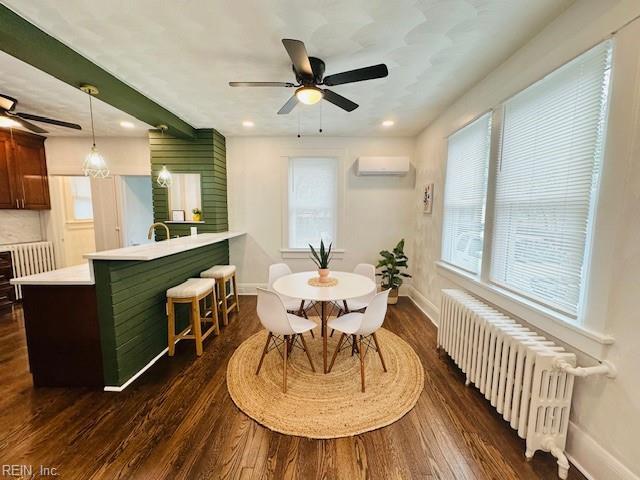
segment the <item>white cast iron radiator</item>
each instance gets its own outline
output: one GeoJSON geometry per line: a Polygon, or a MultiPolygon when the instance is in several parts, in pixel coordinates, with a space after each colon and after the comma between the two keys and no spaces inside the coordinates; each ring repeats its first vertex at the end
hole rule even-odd
{"type": "Polygon", "coordinates": [[[466,382],[475,384],[479,389],[521,438],[526,439],[526,458],[531,459],[537,450],[551,452],[557,459],[560,479],[567,478],[569,464],[564,452],[566,441],[574,379],[574,375],[567,372],[567,368],[575,367],[576,361],[575,355],[516,322],[508,316],[480,301],[466,292],[458,290],[443,290],[440,320],[437,339],[438,345],[446,351],[466,375],[466,382]]]}
{"type": "MultiPolygon", "coordinates": [[[[49,271],[55,269],[55,258],[52,242],[45,241],[41,242],[24,243],[2,246],[3,251],[11,251],[14,278],[49,271]]],[[[22,298],[21,287],[16,285],[16,299],[22,298]]]]}

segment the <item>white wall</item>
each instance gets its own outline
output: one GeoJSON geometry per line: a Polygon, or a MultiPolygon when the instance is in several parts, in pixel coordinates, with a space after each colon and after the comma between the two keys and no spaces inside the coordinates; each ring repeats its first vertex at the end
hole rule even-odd
{"type": "MultiPolygon", "coordinates": [[[[403,237],[410,244],[413,231],[413,216],[410,207],[414,192],[414,171],[403,177],[360,177],[355,175],[354,163],[360,155],[413,155],[414,140],[407,138],[367,138],[305,137],[301,139],[285,137],[230,137],[226,139],[227,155],[228,193],[230,229],[246,231],[247,235],[230,242],[231,262],[238,266],[238,281],[246,292],[266,283],[268,265],[283,261],[280,249],[284,247],[282,227],[283,200],[287,186],[287,156],[322,155],[336,156],[341,159],[341,176],[343,184],[343,224],[338,234],[340,241],[337,247],[346,249],[343,258],[335,258],[332,268],[350,271],[359,262],[376,263],[380,249],[390,249],[403,237]]],[[[302,258],[288,258],[284,260],[295,271],[313,269],[313,263],[303,254],[302,258]]],[[[407,253],[412,263],[410,246],[407,253]]]]}
{"type": "MultiPolygon", "coordinates": [[[[148,141],[147,137],[97,137],[96,142],[97,148],[107,161],[112,176],[129,175],[150,175],[150,154],[148,141]]],[[[48,174],[53,177],[57,175],[82,175],[82,167],[84,160],[92,145],[90,137],[49,137],[45,142],[45,146],[48,174]]],[[[116,216],[120,214],[121,207],[118,197],[115,192],[114,179],[100,181],[109,184],[112,188],[92,188],[92,192],[94,207],[94,225],[99,237],[96,247],[100,248],[104,242],[103,235],[105,228],[109,227],[111,232],[113,223],[119,223],[114,218],[100,219],[100,205],[112,206],[108,212],[116,216]]],[[[59,203],[52,203],[52,210],[44,211],[40,214],[46,239],[54,242],[57,263],[62,265],[63,257],[63,244],[62,240],[64,231],[62,223],[64,216],[63,212],[57,210],[61,208],[59,203]]],[[[116,238],[114,233],[108,238],[116,238]]],[[[113,242],[106,244],[113,247],[113,242]]]]}
{"type": "MultiPolygon", "coordinates": [[[[105,157],[112,175],[150,175],[150,151],[147,137],[100,137],[96,139],[97,150],[105,157]]],[[[84,160],[92,145],[90,137],[48,137],[45,143],[48,173],[52,175],[75,175],[82,174],[82,167],[84,160]]]]}
{"type": "MultiPolygon", "coordinates": [[[[640,473],[640,459],[637,436],[640,431],[640,329],[638,325],[638,294],[640,287],[640,140],[640,19],[621,31],[616,37],[612,94],[605,164],[611,173],[603,175],[602,197],[599,206],[606,214],[598,226],[599,232],[608,237],[607,255],[602,255],[601,284],[607,288],[608,300],[601,306],[604,332],[615,337],[615,342],[604,355],[618,366],[619,375],[615,381],[601,378],[578,379],[576,383],[568,450],[574,460],[595,478],[636,478],[640,473]]],[[[469,121],[605,38],[640,13],[640,3],[636,0],[582,0],[577,2],[499,67],[459,99],[418,136],[416,147],[417,186],[413,201],[415,229],[413,294],[417,301],[437,320],[440,290],[453,284],[434,266],[440,255],[443,181],[446,156],[446,136],[469,121]],[[421,184],[435,181],[434,215],[424,215],[421,210],[421,184]]],[[[593,360],[578,352],[581,365],[594,364],[593,360]]]]}

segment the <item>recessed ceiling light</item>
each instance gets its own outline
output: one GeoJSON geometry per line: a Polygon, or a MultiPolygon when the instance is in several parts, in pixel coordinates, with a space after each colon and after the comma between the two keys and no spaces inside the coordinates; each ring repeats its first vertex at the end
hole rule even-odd
{"type": "Polygon", "coordinates": [[[121,121],[120,124],[120,126],[124,128],[131,129],[135,128],[135,124],[129,121],[121,121]]]}
{"type": "Polygon", "coordinates": [[[12,119],[5,116],[0,116],[0,127],[13,128],[21,126],[18,122],[12,119]]]}
{"type": "Polygon", "coordinates": [[[248,127],[249,128],[254,126],[254,122],[253,121],[245,120],[247,121],[243,121],[242,124],[244,127],[248,127]]]}
{"type": "Polygon", "coordinates": [[[392,120],[386,120],[382,122],[382,126],[385,127],[390,127],[394,125],[396,123],[392,120]]]}

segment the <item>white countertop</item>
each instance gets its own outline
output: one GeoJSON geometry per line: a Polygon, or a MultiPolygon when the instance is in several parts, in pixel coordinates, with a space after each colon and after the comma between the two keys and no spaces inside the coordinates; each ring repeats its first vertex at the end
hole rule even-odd
{"type": "Polygon", "coordinates": [[[189,236],[142,245],[98,252],[84,255],[89,261],[88,263],[23,277],[12,279],[10,283],[14,285],[95,285],[92,264],[92,260],[124,260],[147,261],[179,253],[244,235],[244,232],[221,232],[219,233],[205,233],[194,236],[189,236]]]}
{"type": "Polygon", "coordinates": [[[124,260],[147,261],[179,253],[212,244],[246,234],[243,232],[221,232],[219,233],[204,233],[193,236],[188,236],[147,244],[97,252],[84,255],[84,258],[91,260],[124,260]]]}
{"type": "Polygon", "coordinates": [[[89,263],[59,269],[46,272],[12,279],[10,283],[14,285],[94,285],[94,281],[92,272],[89,263]]]}

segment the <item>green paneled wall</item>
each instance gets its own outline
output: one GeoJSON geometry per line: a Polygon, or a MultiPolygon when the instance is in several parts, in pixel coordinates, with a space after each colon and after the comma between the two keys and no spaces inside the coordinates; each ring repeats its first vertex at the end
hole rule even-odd
{"type": "MultiPolygon", "coordinates": [[[[164,164],[171,173],[201,173],[202,208],[204,224],[169,224],[171,235],[188,236],[191,226],[197,226],[199,233],[228,231],[227,200],[226,158],[225,137],[213,129],[201,129],[196,131],[195,139],[179,139],[154,130],[149,133],[153,187],[154,222],[166,222],[170,216],[168,205],[168,190],[159,186],[155,180],[164,164]]],[[[156,229],[156,239],[165,239],[164,229],[156,229]]],[[[186,212],[187,219],[191,219],[191,212],[186,212]]]]}
{"type": "MultiPolygon", "coordinates": [[[[192,277],[199,277],[200,272],[216,264],[228,264],[228,241],[218,243],[150,261],[94,261],[94,265],[103,357],[105,385],[118,386],[123,384],[163,350],[167,347],[166,290],[192,277]]],[[[184,305],[179,307],[185,307],[178,311],[178,328],[184,328],[188,320],[188,311],[184,305]]]]}

